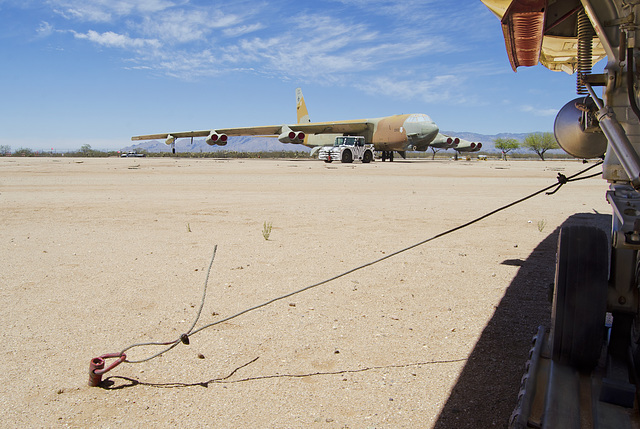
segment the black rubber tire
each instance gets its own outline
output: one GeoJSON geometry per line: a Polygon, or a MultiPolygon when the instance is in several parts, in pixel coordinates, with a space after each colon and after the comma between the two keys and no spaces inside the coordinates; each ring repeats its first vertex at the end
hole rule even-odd
{"type": "Polygon", "coordinates": [[[372,152],[367,150],[363,155],[362,163],[369,163],[373,160],[373,156],[372,152]]]}
{"type": "Polygon", "coordinates": [[[552,356],[554,361],[571,366],[579,370],[588,372],[597,365],[603,345],[607,298],[608,262],[609,245],[606,234],[598,228],[583,226],[569,226],[561,229],[558,243],[554,295],[552,307],[552,356]]]}
{"type": "Polygon", "coordinates": [[[348,150],[344,150],[341,157],[341,162],[344,163],[352,163],[353,161],[353,159],[351,151],[347,149],[348,150]]]}

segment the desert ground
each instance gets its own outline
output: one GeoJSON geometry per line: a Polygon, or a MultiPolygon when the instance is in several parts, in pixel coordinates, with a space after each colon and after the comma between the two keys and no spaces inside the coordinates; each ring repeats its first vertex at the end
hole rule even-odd
{"type": "MultiPolygon", "coordinates": [[[[288,297],[200,331],[161,356],[142,363],[123,363],[104,375],[101,387],[88,387],[90,359],[143,342],[170,342],[187,332],[198,314],[209,263],[217,244],[202,312],[195,329],[399,251],[553,184],[559,172],[568,176],[587,167],[579,161],[450,161],[414,160],[366,164],[325,164],[316,160],[282,160],[11,158],[0,158],[0,232],[3,268],[0,272],[0,296],[3,351],[0,361],[0,417],[3,427],[365,428],[504,428],[514,407],[531,340],[539,325],[549,326],[550,306],[547,295],[553,278],[557,233],[567,223],[609,224],[611,211],[604,197],[608,184],[600,177],[567,184],[553,195],[539,195],[479,222],[322,285],[288,297]],[[265,223],[273,225],[267,241],[264,236],[265,223]]],[[[162,349],[151,346],[128,349],[127,360],[143,360],[162,349]]]]}

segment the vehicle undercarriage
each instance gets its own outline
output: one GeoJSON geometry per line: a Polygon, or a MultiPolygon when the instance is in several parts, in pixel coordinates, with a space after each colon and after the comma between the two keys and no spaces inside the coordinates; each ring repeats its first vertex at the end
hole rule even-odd
{"type": "Polygon", "coordinates": [[[637,375],[640,371],[640,326],[638,288],[640,284],[640,156],[640,110],[637,103],[640,71],[637,65],[640,54],[640,0],[482,0],[500,18],[508,55],[513,69],[541,63],[552,70],[576,73],[578,97],[561,109],[555,121],[555,134],[560,146],[573,156],[586,159],[604,157],[603,176],[610,184],[606,197],[613,210],[611,235],[593,226],[572,226],[563,228],[559,236],[553,297],[551,327],[541,327],[535,335],[517,403],[509,427],[577,428],[584,427],[607,428],[639,427],[637,375]],[[592,74],[592,64],[605,57],[607,62],[604,73],[592,74]]]}

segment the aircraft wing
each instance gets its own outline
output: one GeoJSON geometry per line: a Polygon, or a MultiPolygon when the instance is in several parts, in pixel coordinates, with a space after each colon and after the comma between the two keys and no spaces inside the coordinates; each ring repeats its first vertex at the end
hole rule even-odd
{"type": "Polygon", "coordinates": [[[219,133],[223,133],[229,136],[243,136],[247,135],[254,136],[259,136],[278,135],[285,131],[287,128],[294,131],[301,131],[307,134],[321,134],[325,133],[338,134],[350,134],[363,132],[372,126],[371,122],[363,120],[355,120],[351,121],[315,122],[293,124],[250,127],[228,128],[216,128],[215,131],[219,133]]]}
{"type": "MultiPolygon", "coordinates": [[[[544,0],[481,0],[501,21],[508,56],[514,72],[519,66],[535,66],[539,62],[552,71],[563,71],[572,75],[576,70],[578,62],[576,56],[576,47],[578,40],[575,33],[576,9],[571,10],[571,2],[548,2],[544,0]],[[553,16],[562,17],[556,20],[553,16]]],[[[606,53],[603,45],[596,36],[593,40],[592,57],[592,65],[606,57],[606,53]]]]}
{"type": "Polygon", "coordinates": [[[206,130],[207,131],[199,131],[179,132],[173,133],[155,134],[147,135],[135,136],[130,139],[133,141],[144,140],[167,139],[170,135],[176,138],[195,137],[205,137],[209,135],[210,131],[206,130]]]}
{"type": "Polygon", "coordinates": [[[271,136],[276,137],[287,130],[299,131],[309,134],[321,134],[325,133],[340,134],[351,134],[364,132],[374,125],[369,121],[363,120],[354,120],[352,121],[320,122],[314,122],[297,124],[248,127],[226,128],[218,128],[208,130],[166,133],[135,136],[131,138],[133,141],[142,140],[165,139],[171,137],[175,138],[196,137],[207,137],[213,133],[230,136],[271,136]]]}
{"type": "Polygon", "coordinates": [[[256,136],[270,136],[280,134],[279,130],[283,127],[279,126],[244,127],[238,128],[224,128],[198,131],[176,132],[167,133],[135,136],[130,139],[135,140],[142,140],[165,139],[171,136],[175,138],[200,137],[208,137],[212,132],[216,132],[220,134],[225,134],[229,136],[241,136],[245,135],[256,136]]]}
{"type": "Polygon", "coordinates": [[[319,122],[314,122],[291,125],[288,126],[293,130],[298,131],[302,131],[309,134],[321,134],[325,133],[338,134],[348,134],[361,133],[370,129],[373,125],[371,122],[363,120],[355,120],[351,121],[319,122]]]}

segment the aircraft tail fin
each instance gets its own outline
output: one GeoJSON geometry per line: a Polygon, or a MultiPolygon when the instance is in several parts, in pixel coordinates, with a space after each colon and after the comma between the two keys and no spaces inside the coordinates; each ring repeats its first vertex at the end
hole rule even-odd
{"type": "Polygon", "coordinates": [[[298,123],[307,123],[311,122],[304,99],[301,88],[296,88],[296,98],[297,120],[298,123]]]}

